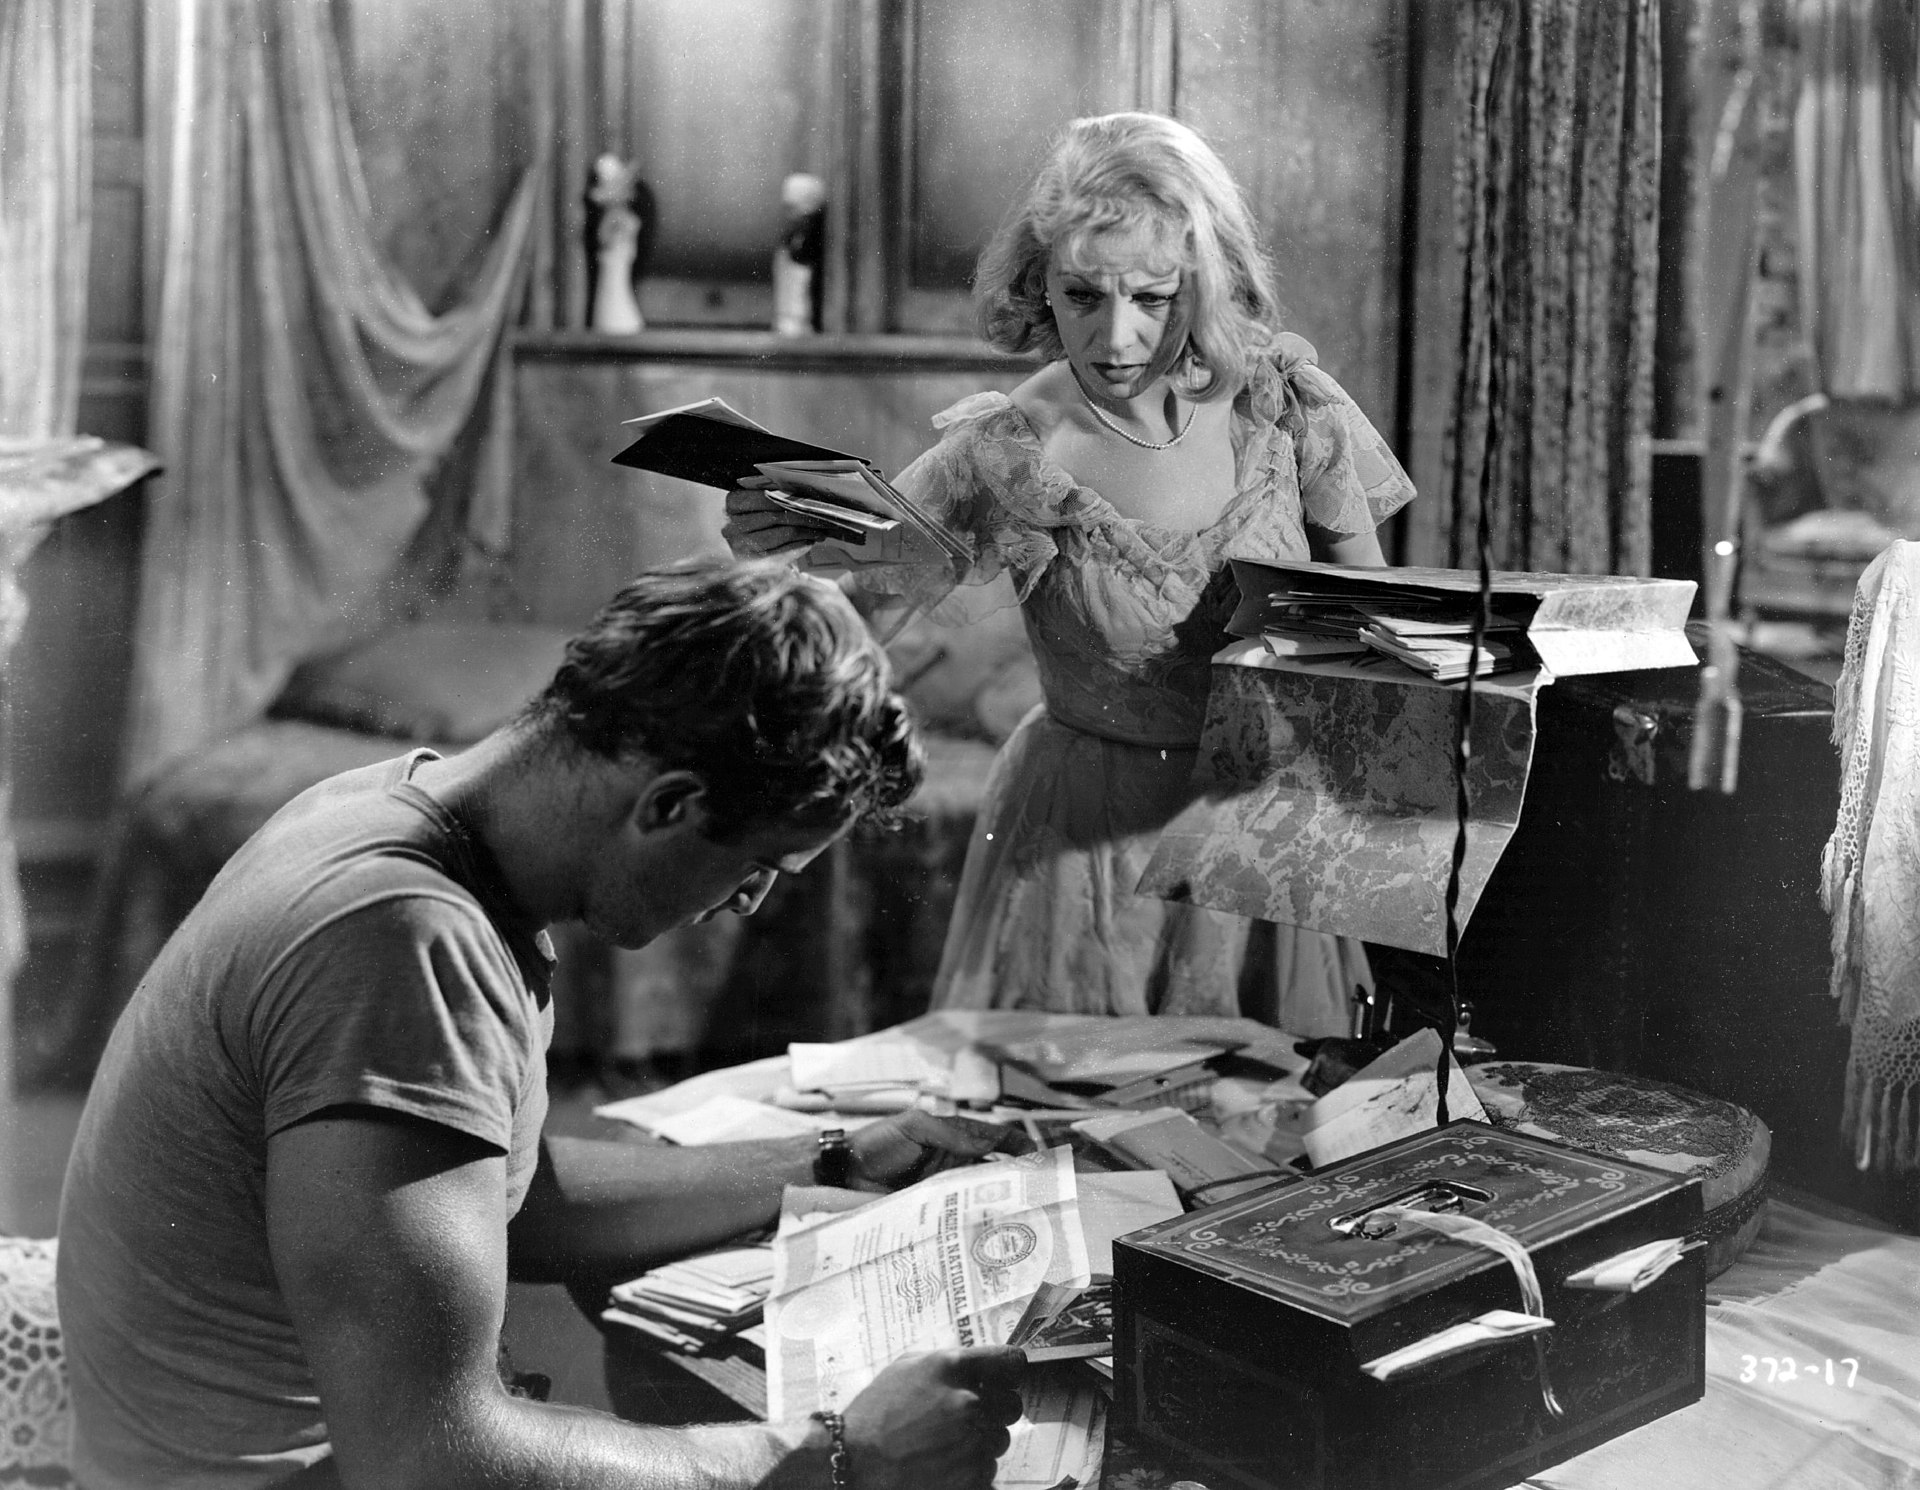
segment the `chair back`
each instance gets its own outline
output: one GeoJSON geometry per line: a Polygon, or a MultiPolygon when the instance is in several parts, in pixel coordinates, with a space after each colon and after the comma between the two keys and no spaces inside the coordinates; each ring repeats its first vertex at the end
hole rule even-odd
{"type": "Polygon", "coordinates": [[[1901,538],[1920,539],[1920,404],[1811,395],[1782,411],[1768,426],[1747,469],[1744,547],[1739,602],[1747,613],[1845,618],[1862,571],[1889,544],[1901,538]]]}

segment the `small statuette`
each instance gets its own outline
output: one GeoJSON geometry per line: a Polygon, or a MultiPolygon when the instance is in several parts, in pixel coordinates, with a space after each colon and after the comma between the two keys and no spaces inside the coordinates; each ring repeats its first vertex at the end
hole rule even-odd
{"type": "Polygon", "coordinates": [[[779,335],[802,336],[822,330],[825,206],[826,186],[819,176],[797,172],[786,177],[781,191],[786,225],[774,256],[774,329],[779,335]]]}
{"type": "Polygon", "coordinates": [[[645,328],[637,297],[642,241],[649,224],[651,194],[638,179],[637,164],[605,152],[595,160],[587,195],[587,218],[590,267],[589,328],[609,334],[633,334],[645,328]]]}

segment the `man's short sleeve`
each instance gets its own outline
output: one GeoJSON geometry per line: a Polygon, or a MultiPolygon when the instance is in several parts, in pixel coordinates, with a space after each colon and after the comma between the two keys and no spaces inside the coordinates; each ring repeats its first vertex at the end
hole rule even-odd
{"type": "Polygon", "coordinates": [[[329,1107],[359,1104],[413,1115],[456,1129],[506,1152],[512,1147],[515,1112],[531,1090],[536,1063],[545,1059],[537,1006],[506,946],[479,909],[453,896],[413,893],[378,899],[335,917],[288,951],[266,975],[247,1026],[250,1062],[259,1083],[267,1137],[329,1107]]]}

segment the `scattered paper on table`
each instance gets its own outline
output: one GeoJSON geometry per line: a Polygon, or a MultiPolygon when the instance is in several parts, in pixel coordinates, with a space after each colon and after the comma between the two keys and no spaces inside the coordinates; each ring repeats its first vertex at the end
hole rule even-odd
{"type": "Polygon", "coordinates": [[[1006,1056],[1023,1064],[1046,1081],[1068,1080],[1119,1085],[1224,1055],[1242,1042],[1177,1035],[1129,1020],[1109,1019],[1090,1026],[1074,1026],[1001,1047],[1006,1056]]]}
{"type": "Polygon", "coordinates": [[[1023,1349],[1029,1363],[1107,1357],[1113,1355],[1113,1287],[1111,1278],[1098,1275],[1087,1285],[1042,1283],[1012,1331],[1008,1343],[1023,1349]]]}
{"type": "Polygon", "coordinates": [[[1057,1367],[1032,1370],[1021,1388],[1025,1414],[1010,1430],[1010,1445],[997,1464],[994,1483],[998,1490],[1053,1490],[1069,1478],[1083,1490],[1095,1490],[1104,1453],[1105,1397],[1098,1383],[1079,1370],[1057,1367]]]}
{"type": "MultiPolygon", "coordinates": [[[[1222,1182],[1264,1167],[1240,1151],[1212,1135],[1187,1112],[1171,1107],[1089,1117],[1072,1124],[1075,1130],[1138,1168],[1162,1171],[1182,1193],[1201,1192],[1209,1204],[1242,1192],[1243,1187],[1222,1182]]],[[[1247,1188],[1269,1181],[1249,1180],[1247,1188]]]]}
{"type": "Polygon", "coordinates": [[[645,1115],[636,1123],[672,1143],[684,1145],[699,1145],[783,1137],[817,1132],[831,1123],[761,1102],[721,1094],[711,1097],[693,1110],[677,1114],[645,1115]]]}
{"type": "Polygon", "coordinates": [[[1114,1172],[1089,1172],[1076,1175],[1078,1211],[1087,1250],[1089,1270],[1096,1277],[1113,1274],[1113,1240],[1142,1228],[1185,1213],[1171,1179],[1161,1169],[1114,1172]]]}
{"type": "Polygon", "coordinates": [[[948,1067],[935,1062],[921,1046],[907,1039],[894,1038],[825,1043],[793,1042],[788,1047],[792,1086],[801,1091],[838,1091],[866,1087],[922,1087],[930,1084],[943,1092],[948,1084],[948,1067]]]}
{"type": "MultiPolygon", "coordinates": [[[[1350,1156],[1432,1128],[1436,1121],[1438,1084],[1434,1076],[1441,1051],[1438,1032],[1428,1026],[1407,1037],[1312,1104],[1301,1140],[1315,1169],[1336,1163],[1350,1156]]],[[[1486,1112],[1461,1068],[1449,1053],[1448,1118],[1487,1121],[1486,1112]]]]}
{"type": "Polygon", "coordinates": [[[824,1091],[804,1091],[784,1085],[771,1095],[773,1105],[792,1112],[812,1114],[826,1113],[857,1114],[869,1116],[888,1115],[920,1106],[925,1095],[919,1086],[856,1086],[824,1091]]]}
{"type": "Polygon", "coordinates": [[[597,1105],[593,1110],[595,1117],[650,1129],[654,1118],[692,1111],[715,1094],[766,1101],[786,1082],[788,1063],[784,1054],[696,1075],[669,1087],[597,1105]]]}

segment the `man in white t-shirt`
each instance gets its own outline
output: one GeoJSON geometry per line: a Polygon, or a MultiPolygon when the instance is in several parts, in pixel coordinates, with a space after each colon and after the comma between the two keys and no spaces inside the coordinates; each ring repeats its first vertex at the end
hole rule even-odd
{"type": "MultiPolygon", "coordinates": [[[[191,1486],[741,1486],[775,1482],[876,1490],[981,1490],[1018,1414],[1017,1351],[952,1351],[894,1365],[837,1418],[672,1431],[520,1399],[502,1387],[495,1358],[509,1277],[568,1281],[625,1274],[771,1221],[785,1184],[816,1182],[817,1144],[798,1139],[687,1150],[543,1137],[551,923],[572,918],[626,948],[723,910],[751,914],[777,875],[800,869],[857,821],[895,812],[920,779],[920,758],[884,658],[838,590],[782,565],[710,565],[641,576],[574,640],[555,679],[516,721],[454,758],[424,750],[324,781],[283,808],[229,863],[153,964],[115,1030],[86,1106],[63,1193],[58,1294],[76,1408],[76,1473],[87,1490],[191,1486]]],[[[877,1190],[935,1163],[977,1158],[995,1145],[996,1130],[913,1112],[858,1131],[843,1182],[877,1190]]]]}

